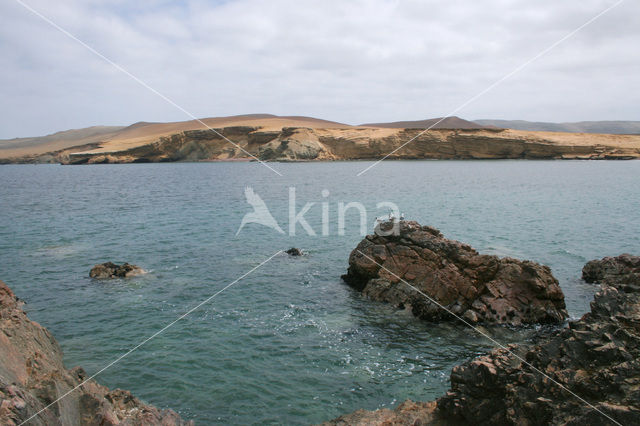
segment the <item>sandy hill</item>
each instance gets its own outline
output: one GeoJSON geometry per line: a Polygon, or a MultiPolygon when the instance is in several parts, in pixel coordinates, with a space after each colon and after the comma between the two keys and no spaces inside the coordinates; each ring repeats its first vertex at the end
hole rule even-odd
{"type": "Polygon", "coordinates": [[[640,135],[607,135],[521,131],[506,129],[434,129],[426,131],[419,129],[360,127],[327,128],[289,127],[274,131],[252,126],[232,126],[217,129],[220,133],[232,140],[233,144],[216,133],[208,130],[188,130],[161,137],[149,143],[115,149],[116,144],[106,143],[97,148],[71,150],[57,157],[62,164],[198,161],[249,161],[257,158],[266,161],[369,160],[378,159],[390,153],[392,159],[629,159],[640,158],[640,135]]]}
{"type": "Polygon", "coordinates": [[[4,140],[0,140],[0,158],[20,157],[29,155],[35,156],[72,147],[99,144],[103,150],[110,151],[122,150],[152,142],[161,137],[181,132],[187,130],[200,130],[208,127],[217,128],[233,126],[247,126],[260,127],[266,130],[280,130],[284,127],[333,128],[348,128],[350,125],[310,117],[298,116],[279,116],[268,114],[249,114],[233,116],[206,118],[200,120],[205,124],[195,120],[163,123],[139,122],[126,127],[110,126],[96,126],[83,129],[68,130],[41,137],[20,138],[4,140]]]}
{"type": "Polygon", "coordinates": [[[474,122],[487,126],[493,126],[518,130],[560,132],[583,133],[616,134],[640,134],[640,121],[587,121],[562,123],[542,122],[533,122],[522,120],[503,120],[481,119],[474,122]]]}
{"type": "Polygon", "coordinates": [[[0,140],[0,158],[25,155],[35,155],[68,148],[75,146],[86,145],[110,138],[126,127],[118,126],[94,126],[89,128],[67,130],[54,133],[46,136],[19,138],[0,140]]]}
{"type": "Polygon", "coordinates": [[[48,136],[0,141],[0,163],[23,162],[50,162],[73,163],[185,161],[245,161],[257,158],[274,161],[377,159],[393,151],[393,158],[421,159],[482,158],[599,158],[624,159],[640,157],[640,135],[598,134],[528,131],[489,127],[455,117],[448,117],[434,126],[440,119],[386,123],[375,123],[357,126],[303,116],[278,116],[267,114],[244,115],[165,123],[139,122],[126,127],[97,127],[61,132],[48,136]],[[414,139],[405,149],[403,143],[414,139]],[[431,126],[435,127],[427,132],[421,131],[431,126]]]}
{"type": "Polygon", "coordinates": [[[370,123],[359,125],[365,127],[396,128],[419,128],[423,129],[427,128],[440,129],[474,129],[485,128],[486,126],[471,121],[465,120],[455,116],[450,117],[429,119],[413,121],[402,121],[383,123],[370,123]]]}

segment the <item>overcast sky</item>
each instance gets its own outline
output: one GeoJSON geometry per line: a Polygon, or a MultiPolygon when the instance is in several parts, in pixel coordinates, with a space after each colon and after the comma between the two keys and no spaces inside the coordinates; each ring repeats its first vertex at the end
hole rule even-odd
{"type": "MultiPolygon", "coordinates": [[[[422,119],[443,116],[614,3],[617,0],[493,0],[403,1],[381,0],[352,1],[254,0],[207,1],[117,0],[23,0],[50,19],[198,117],[219,116],[263,112],[284,115],[306,115],[353,124],[368,122],[422,119]]],[[[60,130],[101,124],[125,125],[140,121],[180,121],[190,118],[12,0],[0,1],[0,138],[40,135],[60,130]]],[[[640,1],[627,0],[455,115],[468,119],[495,118],[546,121],[611,120],[640,120],[640,1]]]]}

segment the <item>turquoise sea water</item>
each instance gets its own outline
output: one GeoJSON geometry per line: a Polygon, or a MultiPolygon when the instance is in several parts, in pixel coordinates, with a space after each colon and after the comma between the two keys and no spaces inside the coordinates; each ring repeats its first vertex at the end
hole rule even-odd
{"type": "MultiPolygon", "coordinates": [[[[586,311],[596,287],[580,282],[580,269],[587,260],[625,252],[640,253],[640,162],[506,161],[418,161],[414,162],[384,162],[358,178],[355,174],[371,163],[359,162],[273,164],[283,174],[281,178],[258,163],[197,163],[82,166],[30,165],[0,167],[0,277],[25,301],[30,317],[50,329],[64,348],[67,367],[81,365],[90,375],[281,249],[297,246],[309,253],[301,258],[278,256],[97,377],[108,386],[128,389],[147,402],[172,409],[200,424],[309,423],[322,421],[359,408],[391,407],[405,399],[430,400],[446,391],[451,367],[489,349],[490,345],[463,326],[427,324],[414,319],[411,315],[365,299],[344,285],[338,277],[346,271],[348,255],[361,239],[355,211],[347,215],[346,235],[337,235],[337,202],[361,202],[368,208],[370,222],[387,211],[376,210],[376,202],[394,201],[408,218],[439,228],[448,237],[469,243],[482,252],[535,260],[550,265],[564,290],[570,315],[577,317],[586,311]],[[243,215],[251,210],[243,193],[247,185],[263,198],[283,230],[288,230],[289,187],[295,186],[298,211],[305,202],[316,202],[305,217],[317,233],[321,233],[322,202],[329,202],[330,236],[308,236],[300,226],[295,237],[251,223],[235,236],[243,215]],[[105,261],[132,262],[150,271],[146,276],[102,283],[88,278],[90,266],[105,261]]],[[[490,331],[504,342],[523,341],[531,333],[500,328],[490,331]]]]}

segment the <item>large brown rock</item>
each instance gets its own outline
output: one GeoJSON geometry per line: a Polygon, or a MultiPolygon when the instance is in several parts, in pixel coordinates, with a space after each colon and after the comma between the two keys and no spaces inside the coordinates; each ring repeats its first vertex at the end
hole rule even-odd
{"type": "Polygon", "coordinates": [[[142,402],[126,390],[110,390],[91,379],[35,417],[31,417],[87,379],[86,373],[79,367],[68,371],[63,364],[63,354],[57,342],[48,330],[29,319],[21,307],[21,303],[5,283],[0,280],[0,425],[17,425],[29,420],[27,425],[162,425],[166,426],[193,424],[184,421],[173,410],[161,410],[142,402]]]}
{"type": "MultiPolygon", "coordinates": [[[[402,425],[418,424],[411,419],[419,419],[423,425],[460,424],[491,425],[541,425],[552,424],[585,425],[640,424],[640,287],[626,282],[615,282],[614,276],[622,277],[623,281],[631,275],[603,273],[600,279],[609,278],[591,302],[591,312],[564,328],[539,337],[534,344],[510,345],[509,350],[500,349],[453,368],[451,375],[451,389],[434,403],[418,403],[412,406],[411,418],[407,421],[407,413],[402,404],[396,410],[358,411],[330,421],[328,425],[402,425]]],[[[621,263],[628,265],[628,254],[621,263]]],[[[611,257],[605,264],[611,266],[611,257]]]]}
{"type": "MultiPolygon", "coordinates": [[[[410,309],[418,317],[430,321],[455,320],[454,316],[430,301],[426,295],[470,323],[482,322],[517,325],[535,323],[560,323],[567,317],[562,290],[548,267],[534,262],[480,254],[467,244],[444,238],[438,230],[412,221],[400,221],[396,233],[385,236],[376,234],[367,236],[350,254],[348,273],[342,277],[347,283],[372,299],[390,303],[400,308],[410,309]]],[[[383,233],[389,232],[390,223],[381,224],[383,233]]]]}

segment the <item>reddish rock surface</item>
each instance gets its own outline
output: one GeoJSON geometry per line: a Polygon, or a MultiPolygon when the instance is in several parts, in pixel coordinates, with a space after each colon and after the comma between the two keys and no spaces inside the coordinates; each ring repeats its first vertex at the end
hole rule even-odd
{"type": "Polygon", "coordinates": [[[585,425],[640,424],[640,278],[636,267],[640,262],[640,257],[624,255],[588,263],[587,272],[598,270],[597,277],[604,287],[595,296],[591,306],[591,312],[564,328],[547,335],[539,336],[536,343],[528,345],[511,345],[508,350],[500,349],[453,368],[451,375],[451,390],[444,396],[432,403],[404,403],[395,410],[359,411],[332,420],[326,425],[448,425],[452,424],[501,425],[539,425],[554,424],[585,425]],[[408,411],[402,407],[408,404],[412,409],[408,411]],[[551,380],[539,372],[544,372],[551,380]]]}
{"type": "MultiPolygon", "coordinates": [[[[567,316],[562,290],[548,267],[534,262],[480,254],[467,244],[444,238],[438,230],[412,221],[400,221],[396,235],[368,235],[350,254],[348,272],[342,279],[371,299],[390,303],[398,307],[410,309],[418,317],[430,321],[457,320],[453,316],[410,287],[407,283],[424,293],[457,315],[472,323],[480,322],[516,325],[536,323],[561,323],[567,316]]],[[[390,227],[391,222],[380,225],[390,227]]]]}
{"type": "MultiPolygon", "coordinates": [[[[0,425],[19,425],[87,379],[86,374],[80,367],[68,371],[64,366],[62,352],[57,342],[48,330],[29,319],[21,307],[21,303],[5,283],[0,280],[0,425]]],[[[173,410],[161,410],[142,402],[126,390],[111,390],[90,379],[76,390],[29,421],[29,425],[160,425],[168,426],[193,424],[184,421],[173,410]]]]}
{"type": "Polygon", "coordinates": [[[417,426],[431,424],[438,424],[439,420],[435,417],[436,402],[414,402],[408,399],[393,410],[384,408],[374,411],[358,410],[354,412],[337,418],[329,422],[323,423],[326,426],[363,426],[376,425],[385,426],[408,425],[417,426]]]}

